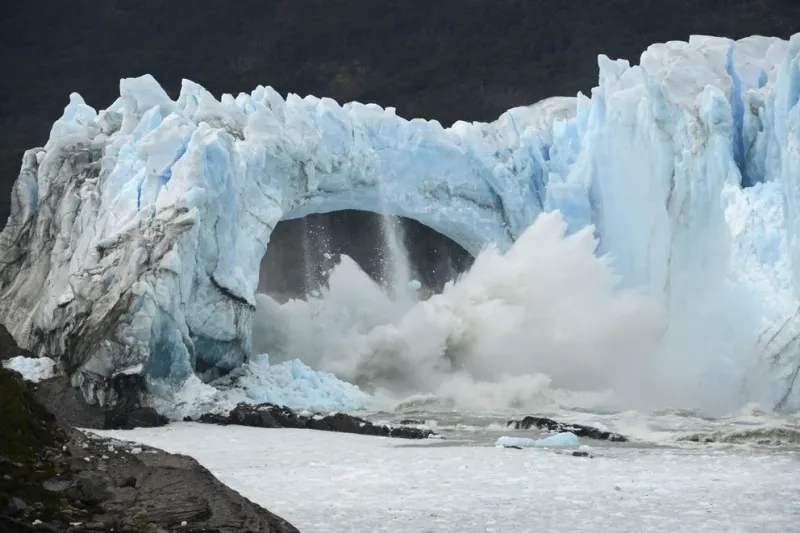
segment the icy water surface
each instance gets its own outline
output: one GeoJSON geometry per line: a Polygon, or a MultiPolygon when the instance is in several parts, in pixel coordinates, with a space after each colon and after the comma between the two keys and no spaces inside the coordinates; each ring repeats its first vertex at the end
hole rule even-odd
{"type": "Polygon", "coordinates": [[[687,410],[670,410],[651,413],[642,413],[634,411],[612,412],[594,412],[586,410],[559,410],[550,412],[490,413],[472,414],[449,410],[410,409],[397,412],[381,412],[369,414],[365,417],[375,422],[398,424],[405,422],[416,427],[432,429],[448,442],[469,445],[493,445],[498,437],[506,435],[520,437],[539,438],[550,434],[537,429],[517,430],[507,426],[508,420],[519,420],[528,415],[548,417],[560,422],[582,424],[625,435],[630,439],[630,443],[616,443],[597,441],[586,441],[594,447],[605,448],[640,448],[663,447],[695,449],[700,448],[721,448],[762,449],[766,451],[800,451],[800,415],[768,413],[754,408],[747,408],[732,415],[714,417],[687,410]]]}
{"type": "Polygon", "coordinates": [[[800,523],[800,456],[796,436],[796,422],[762,415],[730,421],[708,420],[685,413],[664,413],[645,418],[631,414],[549,413],[560,419],[604,425],[617,431],[638,430],[641,437],[629,444],[612,444],[582,440],[594,457],[574,457],[571,450],[527,448],[521,450],[496,447],[493,442],[501,435],[517,434],[534,437],[537,432],[510,432],[500,429],[504,417],[488,415],[460,416],[454,413],[418,412],[417,416],[427,418],[446,439],[414,441],[307,430],[269,429],[179,423],[164,427],[102,433],[195,457],[231,488],[285,518],[303,532],[415,532],[504,533],[554,531],[629,532],[796,532],[800,523]],[[701,433],[728,436],[724,444],[702,444],[685,441],[684,436],[701,433]]]}

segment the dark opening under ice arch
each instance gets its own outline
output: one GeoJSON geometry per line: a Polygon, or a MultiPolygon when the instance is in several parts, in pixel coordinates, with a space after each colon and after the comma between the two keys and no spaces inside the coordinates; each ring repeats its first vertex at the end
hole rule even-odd
{"type": "MultiPolygon", "coordinates": [[[[451,239],[416,221],[403,217],[387,217],[367,211],[344,210],[281,221],[272,232],[267,252],[261,264],[258,291],[281,303],[294,298],[303,298],[325,286],[332,271],[345,255],[354,261],[367,276],[393,294],[404,284],[414,279],[420,283],[418,297],[426,298],[443,290],[446,283],[454,280],[471,266],[475,258],[451,239]]],[[[256,347],[255,332],[253,353],[266,350],[256,347]]]]}

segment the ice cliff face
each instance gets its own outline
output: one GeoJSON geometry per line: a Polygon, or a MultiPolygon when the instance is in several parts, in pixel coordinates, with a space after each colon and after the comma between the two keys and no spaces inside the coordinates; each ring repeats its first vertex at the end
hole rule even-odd
{"type": "Polygon", "coordinates": [[[259,266],[278,221],[345,208],[392,213],[419,220],[475,253],[490,242],[506,249],[541,211],[561,210],[573,231],[594,223],[602,252],[611,254],[623,282],[664,298],[677,346],[685,336],[704,334],[691,328],[713,306],[744,308],[748,325],[765,331],[754,360],[755,398],[782,407],[800,406],[800,385],[795,386],[800,349],[794,342],[800,271],[800,34],[788,42],[756,36],[739,41],[705,37],[651,46],[636,67],[600,56],[600,83],[590,97],[557,98],[509,111],[492,124],[457,123],[447,130],[435,122],[401,119],[389,108],[290,95],[285,100],[268,87],[218,101],[200,86],[185,80],[178,100],[173,102],[151,76],[120,81],[120,98],[99,114],[74,93],[44,147],[27,151],[13,192],[12,213],[0,239],[0,315],[22,346],[62,357],[60,362],[89,401],[110,402],[107,379],[121,371],[143,372],[153,378],[179,381],[195,373],[207,379],[241,366],[250,354],[250,334],[259,266]]]}

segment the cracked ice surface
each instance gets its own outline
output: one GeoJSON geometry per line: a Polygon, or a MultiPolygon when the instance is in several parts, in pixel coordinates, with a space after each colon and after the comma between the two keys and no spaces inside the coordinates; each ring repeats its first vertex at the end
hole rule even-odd
{"type": "Polygon", "coordinates": [[[747,374],[747,398],[785,408],[800,406],[796,309],[800,274],[800,104],[800,35],[788,42],[759,36],[736,41],[694,36],[689,41],[652,45],[637,65],[599,57],[599,85],[589,97],[557,98],[509,111],[491,124],[458,122],[448,129],[433,121],[402,119],[390,108],[291,95],[284,99],[269,87],[219,99],[188,80],[174,102],[150,75],[120,81],[120,98],[99,113],[74,93],[44,147],[27,151],[13,192],[11,217],[0,238],[0,311],[20,345],[58,358],[89,401],[112,402],[107,379],[125,369],[138,368],[152,380],[180,384],[196,373],[207,380],[241,367],[250,355],[250,334],[260,264],[277,221],[337,209],[385,211],[419,220],[476,253],[490,242],[505,250],[542,211],[561,210],[571,231],[594,224],[602,253],[609,253],[625,287],[639,287],[662,301],[670,319],[667,340],[676,356],[665,373],[697,364],[710,381],[718,374],[747,374]],[[706,344],[711,316],[723,316],[712,327],[729,332],[742,349],[706,344]],[[727,356],[705,362],[698,354],[730,352],[727,356]]]}

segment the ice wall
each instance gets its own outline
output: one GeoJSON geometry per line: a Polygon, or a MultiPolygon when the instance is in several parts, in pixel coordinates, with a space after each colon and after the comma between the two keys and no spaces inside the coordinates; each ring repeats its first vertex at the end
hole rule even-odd
{"type": "Polygon", "coordinates": [[[636,67],[601,56],[599,85],[589,97],[556,98],[508,111],[492,124],[458,123],[446,129],[434,121],[404,120],[389,108],[290,95],[285,100],[269,87],[217,100],[199,85],[185,80],[178,100],[173,102],[151,76],[120,81],[120,98],[99,114],[74,93],[45,146],[27,152],[13,192],[12,213],[0,239],[0,314],[22,346],[56,356],[89,401],[110,402],[107,381],[114,373],[135,368],[157,380],[180,381],[195,373],[208,380],[242,365],[250,352],[250,331],[260,264],[277,221],[341,209],[386,211],[420,221],[474,252],[491,242],[505,249],[542,211],[561,210],[573,231],[594,223],[602,252],[610,254],[625,286],[641,287],[663,300],[671,318],[668,337],[687,364],[721,366],[702,358],[703,317],[723,315],[712,327],[765,332],[758,346],[742,336],[742,351],[722,362],[735,369],[752,363],[759,378],[747,385],[759,399],[786,407],[800,404],[795,385],[800,358],[793,339],[800,271],[798,245],[800,161],[800,35],[789,42],[756,36],[739,41],[706,37],[651,46],[636,67]],[[679,349],[690,338],[692,350],[679,349]]]}

